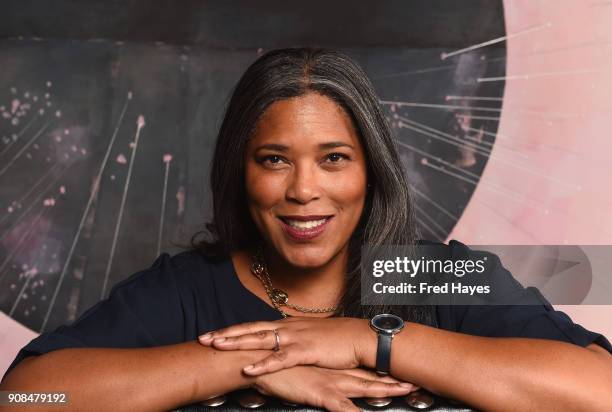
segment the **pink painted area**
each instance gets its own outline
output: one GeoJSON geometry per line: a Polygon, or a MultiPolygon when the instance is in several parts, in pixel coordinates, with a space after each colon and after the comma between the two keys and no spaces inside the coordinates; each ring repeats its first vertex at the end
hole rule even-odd
{"type": "Polygon", "coordinates": [[[137,121],[137,125],[139,129],[145,126],[145,119],[143,115],[139,115],[137,121]]]}
{"type": "MultiPolygon", "coordinates": [[[[609,215],[612,205],[612,167],[609,160],[612,149],[609,122],[612,105],[612,28],[612,9],[601,2],[589,2],[578,0],[505,0],[506,32],[510,34],[551,22],[550,27],[510,39],[507,44],[507,77],[529,75],[529,79],[507,80],[498,138],[492,154],[507,157],[509,152],[501,151],[500,143],[528,154],[528,158],[512,157],[522,168],[512,167],[494,159],[487,165],[481,180],[465,212],[449,238],[455,238],[470,244],[612,244],[612,220],[609,215]],[[509,200],[486,188],[486,184],[495,184],[513,192],[520,200],[509,200]]],[[[612,337],[612,306],[562,306],[564,310],[576,321],[612,337]]]]}
{"type": "Polygon", "coordinates": [[[0,311],[0,346],[3,350],[0,350],[0,370],[2,374],[7,370],[20,348],[26,345],[31,340],[39,335],[11,318],[5,313],[0,311]]]}
{"type": "Polygon", "coordinates": [[[21,103],[20,102],[18,99],[14,99],[11,104],[11,113],[15,113],[19,107],[21,103]]]}
{"type": "Polygon", "coordinates": [[[179,187],[176,194],[177,206],[177,217],[179,217],[180,218],[183,214],[185,210],[186,192],[185,188],[183,186],[179,186],[179,187]]]}

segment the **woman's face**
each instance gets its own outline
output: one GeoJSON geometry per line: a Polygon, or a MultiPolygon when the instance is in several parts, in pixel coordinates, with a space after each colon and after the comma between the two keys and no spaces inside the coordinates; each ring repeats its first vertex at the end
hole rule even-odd
{"type": "Polygon", "coordinates": [[[249,211],[259,230],[280,256],[292,265],[304,268],[314,268],[325,264],[341,252],[345,251],[349,240],[359,221],[365,203],[367,179],[365,154],[357,133],[348,114],[332,100],[317,93],[309,93],[302,96],[278,101],[269,106],[259,120],[245,153],[246,187],[249,211]]]}

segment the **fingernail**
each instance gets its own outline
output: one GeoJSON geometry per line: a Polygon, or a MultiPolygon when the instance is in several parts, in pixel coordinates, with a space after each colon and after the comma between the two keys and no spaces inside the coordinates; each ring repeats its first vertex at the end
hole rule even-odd
{"type": "Polygon", "coordinates": [[[210,332],[205,334],[199,337],[200,341],[204,341],[208,340],[212,338],[212,332],[211,334],[210,332]]]}
{"type": "Polygon", "coordinates": [[[402,387],[409,388],[413,386],[411,383],[403,382],[402,381],[399,385],[402,387]]]}
{"type": "Polygon", "coordinates": [[[215,344],[216,343],[220,343],[226,340],[226,338],[222,337],[220,338],[218,338],[214,339],[215,344]]]}
{"type": "Polygon", "coordinates": [[[252,365],[248,365],[244,367],[243,370],[247,371],[253,369],[254,366],[252,365]]]}

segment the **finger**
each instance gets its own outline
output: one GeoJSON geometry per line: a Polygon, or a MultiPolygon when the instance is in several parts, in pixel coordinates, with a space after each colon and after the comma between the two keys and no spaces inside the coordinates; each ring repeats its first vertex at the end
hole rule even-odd
{"type": "Polygon", "coordinates": [[[348,375],[370,380],[375,380],[388,383],[400,383],[401,381],[395,378],[390,375],[379,375],[374,372],[359,368],[340,370],[338,372],[348,375]]]}
{"type": "Polygon", "coordinates": [[[274,352],[264,359],[253,364],[245,366],[243,370],[246,374],[255,376],[273,372],[295,366],[303,363],[301,353],[295,347],[295,345],[291,345],[274,352]]]}
{"type": "MultiPolygon", "coordinates": [[[[235,350],[258,349],[274,349],[276,346],[276,334],[271,330],[261,330],[256,332],[238,336],[215,338],[211,341],[213,347],[222,350],[235,350]]],[[[283,335],[283,343],[285,346],[288,342],[286,332],[283,335]]]]}
{"type": "Polygon", "coordinates": [[[361,412],[361,409],[354,404],[351,400],[345,397],[327,397],[322,404],[324,408],[331,412],[343,412],[347,411],[352,412],[361,412]]]}
{"type": "Polygon", "coordinates": [[[272,322],[259,321],[257,322],[250,322],[239,324],[209,332],[205,334],[198,336],[200,343],[209,345],[213,338],[235,336],[237,336],[256,332],[260,330],[269,330],[274,329],[279,325],[272,322]]]}
{"type": "Polygon", "coordinates": [[[413,385],[409,383],[388,383],[353,377],[348,377],[337,384],[341,391],[348,397],[390,397],[404,395],[414,391],[413,385]]]}
{"type": "Polygon", "coordinates": [[[413,383],[402,381],[395,378],[390,375],[379,375],[375,372],[359,368],[352,368],[354,369],[339,370],[336,372],[341,373],[346,375],[353,376],[359,378],[381,382],[385,383],[400,384],[405,384],[404,387],[409,387],[405,385],[411,385],[412,387],[411,391],[415,391],[421,388],[413,383]]]}

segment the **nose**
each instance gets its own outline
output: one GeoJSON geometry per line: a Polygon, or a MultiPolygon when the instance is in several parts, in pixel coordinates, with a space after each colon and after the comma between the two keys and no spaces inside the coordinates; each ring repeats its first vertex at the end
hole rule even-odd
{"type": "Polygon", "coordinates": [[[287,200],[305,204],[313,200],[320,198],[320,179],[317,175],[316,168],[310,165],[300,164],[296,164],[288,178],[286,193],[287,200]]]}

